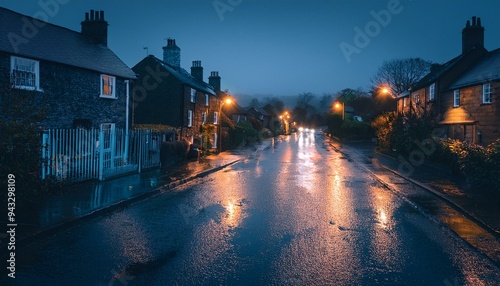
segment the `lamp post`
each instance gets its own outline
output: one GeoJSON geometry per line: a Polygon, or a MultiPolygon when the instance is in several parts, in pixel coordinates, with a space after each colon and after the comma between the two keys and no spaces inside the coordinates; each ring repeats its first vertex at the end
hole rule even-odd
{"type": "Polygon", "coordinates": [[[342,102],[336,102],[335,104],[335,108],[337,109],[342,108],[342,121],[346,120],[345,119],[345,104],[342,102]]]}
{"type": "Polygon", "coordinates": [[[218,127],[218,131],[219,149],[219,153],[222,152],[222,108],[224,104],[231,104],[232,102],[231,98],[226,98],[225,100],[221,101],[221,103],[219,105],[218,122],[219,126],[218,127]]]}

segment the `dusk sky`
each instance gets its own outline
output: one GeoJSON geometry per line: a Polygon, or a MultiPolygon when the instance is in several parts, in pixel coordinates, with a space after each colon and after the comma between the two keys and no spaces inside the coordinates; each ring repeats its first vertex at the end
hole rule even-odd
{"type": "Polygon", "coordinates": [[[284,0],[167,0],[144,1],[122,0],[46,0],[34,1],[0,0],[0,6],[31,16],[42,11],[51,23],[79,31],[85,13],[92,9],[105,11],[105,17],[109,24],[108,46],[131,68],[147,55],[144,47],[148,47],[150,53],[162,59],[162,46],[166,46],[167,38],[173,38],[181,49],[181,66],[189,71],[193,60],[201,60],[206,81],[211,71],[218,71],[222,79],[222,89],[228,89],[231,93],[253,97],[296,95],[303,92],[310,92],[320,95],[324,93],[334,93],[345,88],[361,88],[368,91],[370,80],[384,60],[397,58],[418,57],[438,63],[446,62],[461,53],[461,32],[467,20],[474,16],[480,17],[485,30],[485,46],[489,51],[500,47],[500,19],[498,15],[499,1],[486,1],[376,0],[359,0],[355,1],[335,0],[324,1],[284,0]],[[46,12],[40,3],[58,3],[58,9],[46,12]],[[364,39],[358,35],[360,30],[365,34],[364,39]]]}

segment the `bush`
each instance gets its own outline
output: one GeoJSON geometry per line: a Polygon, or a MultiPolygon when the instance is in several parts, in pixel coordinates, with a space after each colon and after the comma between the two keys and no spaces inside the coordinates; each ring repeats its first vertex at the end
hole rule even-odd
{"type": "Polygon", "coordinates": [[[174,164],[186,160],[189,147],[189,142],[185,140],[180,140],[182,141],[164,142],[162,143],[160,153],[160,160],[162,166],[166,166],[174,164]]]}
{"type": "Polygon", "coordinates": [[[443,151],[442,153],[448,161],[449,160],[451,166],[462,175],[466,177],[468,182],[476,188],[484,188],[500,190],[500,178],[499,174],[500,162],[500,150],[495,143],[485,147],[468,142],[450,139],[441,141],[443,151]]]}
{"type": "Polygon", "coordinates": [[[395,133],[394,131],[396,122],[397,114],[394,112],[388,112],[382,114],[377,117],[372,121],[371,126],[375,129],[375,133],[377,138],[377,145],[379,149],[384,149],[389,150],[393,148],[394,142],[394,137],[395,133]]]}
{"type": "Polygon", "coordinates": [[[362,140],[369,139],[372,137],[373,133],[372,127],[371,127],[370,123],[357,121],[345,120],[342,124],[340,130],[341,137],[348,139],[358,140],[362,140]]]}

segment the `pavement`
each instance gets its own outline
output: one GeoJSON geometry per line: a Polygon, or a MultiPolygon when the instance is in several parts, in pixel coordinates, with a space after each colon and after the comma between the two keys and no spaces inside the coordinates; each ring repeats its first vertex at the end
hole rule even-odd
{"type": "MultiPolygon", "coordinates": [[[[68,229],[84,221],[94,219],[108,214],[118,209],[122,209],[142,200],[152,197],[193,180],[223,169],[260,151],[270,147],[274,139],[260,141],[251,146],[202,157],[197,160],[191,160],[165,168],[157,169],[104,181],[85,182],[65,187],[57,194],[31,200],[25,199],[21,201],[18,197],[16,212],[16,245],[28,244],[39,239],[53,235],[62,230],[68,229]]],[[[8,242],[0,237],[0,248],[6,247],[8,242]]],[[[1,224],[6,225],[7,222],[1,224]]]]}
{"type": "MultiPolygon", "coordinates": [[[[54,195],[38,201],[26,201],[18,202],[16,240],[18,244],[29,243],[48,236],[54,235],[61,230],[68,229],[84,221],[98,218],[142,200],[155,196],[190,181],[204,176],[232,165],[269,147],[274,143],[274,139],[269,139],[258,143],[251,147],[243,148],[204,157],[160,170],[154,170],[101,182],[94,182],[84,183],[68,187],[58,195],[54,195]]],[[[401,171],[401,161],[394,157],[376,151],[374,143],[347,143],[335,142],[334,145],[342,152],[349,153],[351,157],[357,153],[355,160],[367,163],[386,170],[406,181],[424,188],[444,203],[449,205],[481,226],[494,235],[496,240],[500,240],[500,220],[499,195],[493,195],[487,192],[479,192],[468,187],[462,178],[454,176],[447,170],[429,161],[413,169],[411,173],[401,171]]],[[[1,238],[0,247],[6,247],[6,242],[1,238]]]]}

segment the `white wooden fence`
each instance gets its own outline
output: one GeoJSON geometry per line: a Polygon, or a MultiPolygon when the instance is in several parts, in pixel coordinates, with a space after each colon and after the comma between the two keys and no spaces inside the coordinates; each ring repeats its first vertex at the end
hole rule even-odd
{"type": "Polygon", "coordinates": [[[75,182],[93,179],[104,180],[111,177],[126,173],[140,172],[146,168],[160,167],[160,153],[161,143],[172,138],[172,132],[153,132],[149,130],[128,130],[111,128],[98,130],[72,129],[55,129],[46,131],[42,138],[43,142],[42,155],[46,163],[42,169],[42,179],[53,176],[62,181],[75,182]]]}

